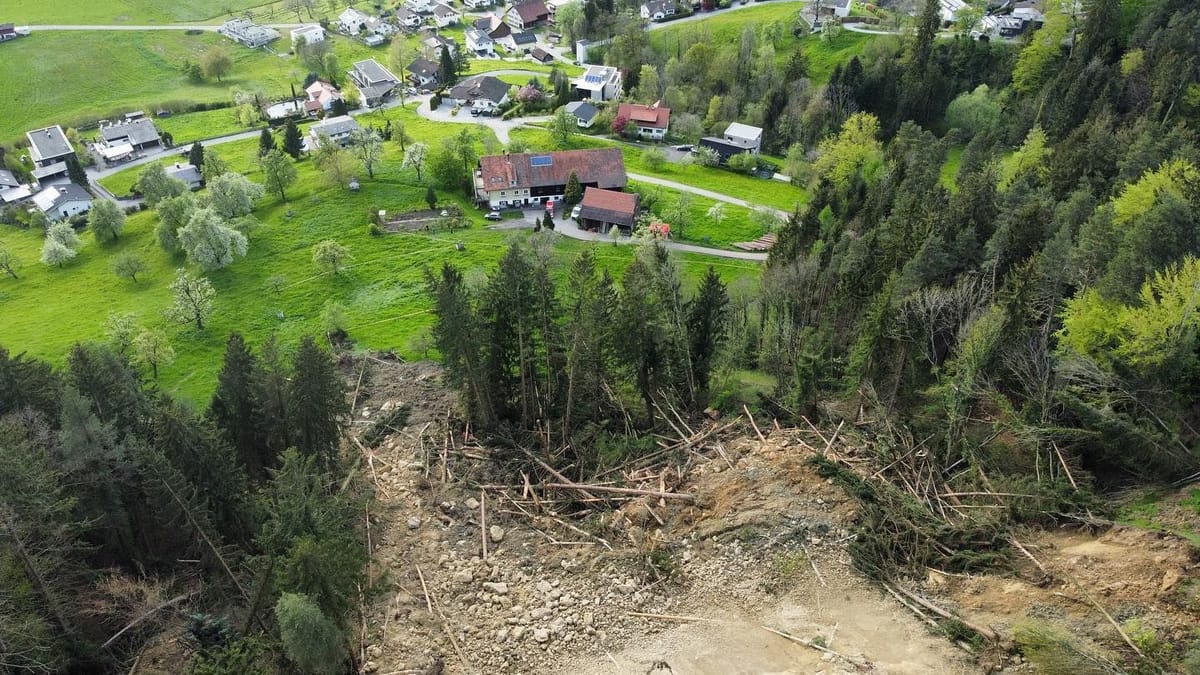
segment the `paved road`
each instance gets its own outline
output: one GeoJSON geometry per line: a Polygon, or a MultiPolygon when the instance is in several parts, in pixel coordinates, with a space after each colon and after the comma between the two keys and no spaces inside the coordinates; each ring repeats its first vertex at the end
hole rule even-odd
{"type": "MultiPolygon", "coordinates": [[[[215,32],[221,26],[212,24],[170,24],[148,25],[129,25],[107,24],[85,25],[47,24],[42,25],[32,24],[28,26],[32,31],[166,31],[195,30],[215,32]]],[[[293,23],[281,24],[262,24],[268,27],[280,30],[288,30],[317,23],[315,21],[308,24],[293,23]]]]}

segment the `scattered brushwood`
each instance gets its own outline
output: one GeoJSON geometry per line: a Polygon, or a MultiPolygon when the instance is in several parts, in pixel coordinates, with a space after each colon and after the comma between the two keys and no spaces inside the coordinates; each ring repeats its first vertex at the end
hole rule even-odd
{"type": "Polygon", "coordinates": [[[1046,623],[1029,621],[1015,626],[1014,638],[1025,657],[1039,673],[1050,675],[1120,675],[1126,672],[1111,659],[1081,644],[1077,639],[1046,623]]]}
{"type": "Polygon", "coordinates": [[[399,432],[407,424],[411,411],[411,406],[402,404],[385,411],[381,411],[368,428],[361,432],[358,439],[368,447],[373,447],[390,434],[399,432]]]}

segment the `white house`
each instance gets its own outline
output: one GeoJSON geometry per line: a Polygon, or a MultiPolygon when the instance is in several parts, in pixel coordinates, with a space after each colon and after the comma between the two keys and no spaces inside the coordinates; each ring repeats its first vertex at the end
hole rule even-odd
{"type": "Polygon", "coordinates": [[[471,28],[465,31],[465,38],[468,51],[478,56],[495,56],[494,47],[494,42],[490,36],[485,32],[476,28],[471,28]]]}
{"type": "Polygon", "coordinates": [[[328,118],[311,126],[309,131],[310,137],[307,146],[311,151],[320,145],[322,137],[326,137],[339,145],[344,146],[348,144],[352,133],[362,128],[351,116],[343,115],[328,118]]]}
{"type": "Polygon", "coordinates": [[[402,84],[401,80],[374,59],[368,59],[355,63],[348,74],[361,93],[364,104],[370,107],[377,105],[390,96],[396,87],[402,84]]]}
{"type": "Polygon", "coordinates": [[[67,159],[74,156],[75,152],[73,147],[60,126],[52,126],[27,132],[26,136],[30,143],[30,156],[34,163],[35,167],[32,172],[34,178],[40,181],[53,176],[67,174],[67,159]]]}
{"type": "Polygon", "coordinates": [[[433,11],[434,0],[406,0],[405,7],[420,14],[427,14],[433,11]]]}
{"type": "Polygon", "coordinates": [[[351,35],[357,35],[365,30],[372,17],[354,8],[347,7],[338,17],[338,27],[341,32],[351,35]]]}
{"type": "Polygon", "coordinates": [[[33,196],[34,203],[47,217],[51,221],[58,221],[90,210],[92,201],[91,197],[84,189],[70,182],[69,184],[50,186],[33,196]]]}
{"type": "Polygon", "coordinates": [[[439,2],[434,4],[432,10],[434,23],[439,27],[443,28],[451,25],[458,24],[462,19],[462,14],[445,4],[439,2]]]}
{"type": "Polygon", "coordinates": [[[845,18],[849,17],[852,8],[853,0],[822,0],[821,4],[822,8],[831,11],[833,15],[838,18],[845,18]]]}
{"type": "Polygon", "coordinates": [[[483,75],[467,79],[450,89],[449,96],[458,106],[466,106],[485,111],[491,111],[503,105],[509,101],[509,94],[510,85],[493,76],[483,75]]]}
{"type": "Polygon", "coordinates": [[[585,73],[572,81],[572,85],[578,93],[595,102],[614,100],[620,96],[622,87],[622,76],[619,70],[610,66],[589,65],[585,73]]]}
{"type": "Polygon", "coordinates": [[[479,9],[491,6],[493,0],[463,0],[464,6],[473,9],[479,9]]]}
{"type": "Polygon", "coordinates": [[[407,7],[398,7],[395,12],[396,18],[401,27],[410,30],[418,29],[424,20],[421,16],[407,7]]]}
{"type": "Polygon", "coordinates": [[[662,21],[668,17],[673,16],[677,13],[677,7],[674,0],[650,0],[640,5],[640,14],[643,20],[658,22],[662,21]]]}
{"type": "Polygon", "coordinates": [[[762,128],[735,122],[726,127],[723,137],[725,142],[739,147],[744,151],[750,152],[757,157],[759,153],[763,132],[762,128]]]}
{"type": "Polygon", "coordinates": [[[439,64],[427,59],[420,58],[413,61],[406,69],[409,74],[409,80],[416,86],[420,88],[429,88],[437,85],[440,75],[440,68],[439,64]]]}
{"type": "Polygon", "coordinates": [[[326,36],[324,28],[319,25],[305,25],[291,31],[291,41],[294,47],[302,40],[307,44],[313,44],[325,41],[326,36]]]}
{"type": "Polygon", "coordinates": [[[327,82],[320,80],[316,80],[304,89],[308,97],[306,105],[307,112],[314,113],[318,110],[330,110],[336,100],[343,100],[342,94],[338,88],[327,82]]]}

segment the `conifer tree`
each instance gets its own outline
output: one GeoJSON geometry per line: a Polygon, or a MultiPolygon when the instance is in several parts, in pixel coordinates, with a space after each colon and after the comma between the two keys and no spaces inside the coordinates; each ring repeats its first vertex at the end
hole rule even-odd
{"type": "Polygon", "coordinates": [[[583,197],[583,190],[576,171],[572,171],[567,181],[564,193],[564,200],[567,206],[573,206],[581,201],[583,197]]]}
{"type": "Polygon", "coordinates": [[[270,152],[275,149],[275,139],[269,128],[264,128],[260,135],[259,141],[258,156],[261,158],[270,152]]]}
{"type": "Polygon", "coordinates": [[[294,359],[293,377],[289,391],[289,410],[295,445],[301,453],[316,458],[317,464],[323,471],[333,471],[338,465],[338,453],[341,436],[339,417],[345,413],[347,407],[343,382],[337,373],[330,355],[319,347],[311,336],[303,336],[294,359]]]}
{"type": "Polygon", "coordinates": [[[269,468],[277,465],[280,454],[293,444],[293,431],[290,427],[288,408],[288,392],[290,373],[273,335],[259,349],[257,366],[254,370],[253,393],[259,412],[258,432],[263,442],[263,465],[269,468]]]}
{"type": "Polygon", "coordinates": [[[268,469],[274,467],[276,458],[270,450],[259,432],[259,422],[266,422],[261,413],[255,383],[257,363],[254,355],[242,336],[234,331],[227,341],[223,367],[217,377],[217,387],[209,407],[209,414],[227,442],[234,448],[239,461],[253,481],[261,481],[268,478],[268,469]]]}
{"type": "Polygon", "coordinates": [[[454,84],[457,80],[457,69],[453,58],[449,52],[447,47],[443,44],[440,54],[439,71],[440,81],[443,86],[448,87],[454,84]]]}
{"type": "Polygon", "coordinates": [[[294,159],[299,159],[300,155],[303,150],[303,139],[297,126],[293,120],[289,120],[285,126],[283,142],[282,147],[283,151],[289,155],[294,159]]]}
{"type": "Polygon", "coordinates": [[[205,165],[205,149],[202,143],[198,141],[193,143],[189,151],[188,158],[188,162],[197,169],[202,169],[205,165]]]}
{"type": "Polygon", "coordinates": [[[709,266],[702,280],[696,298],[689,304],[687,316],[687,327],[692,374],[698,394],[702,396],[707,394],[713,363],[719,349],[724,341],[729,300],[724,283],[713,267],[709,266]]]}

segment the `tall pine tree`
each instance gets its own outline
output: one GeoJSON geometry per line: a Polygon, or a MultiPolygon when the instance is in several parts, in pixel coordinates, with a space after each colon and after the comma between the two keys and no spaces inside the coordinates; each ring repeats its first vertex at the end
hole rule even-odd
{"type": "Polygon", "coordinates": [[[259,429],[263,419],[255,389],[256,359],[241,335],[235,332],[228,338],[222,371],[218,374],[218,384],[210,405],[210,415],[226,439],[235,450],[240,462],[252,480],[259,481],[269,478],[267,470],[274,467],[276,458],[259,429]]]}
{"type": "Polygon", "coordinates": [[[285,126],[282,150],[295,159],[299,159],[300,155],[303,150],[303,139],[295,122],[290,119],[285,126]]]}
{"type": "Polygon", "coordinates": [[[293,377],[289,391],[289,408],[294,444],[302,454],[315,458],[322,471],[333,472],[338,466],[338,455],[341,433],[339,417],[347,412],[344,385],[335,368],[330,355],[318,346],[311,336],[303,336],[294,359],[293,377]]]}
{"type": "Polygon", "coordinates": [[[729,300],[725,286],[713,267],[709,266],[702,280],[696,297],[689,304],[687,312],[687,327],[692,374],[698,397],[706,397],[714,360],[724,340],[729,300]]]}

